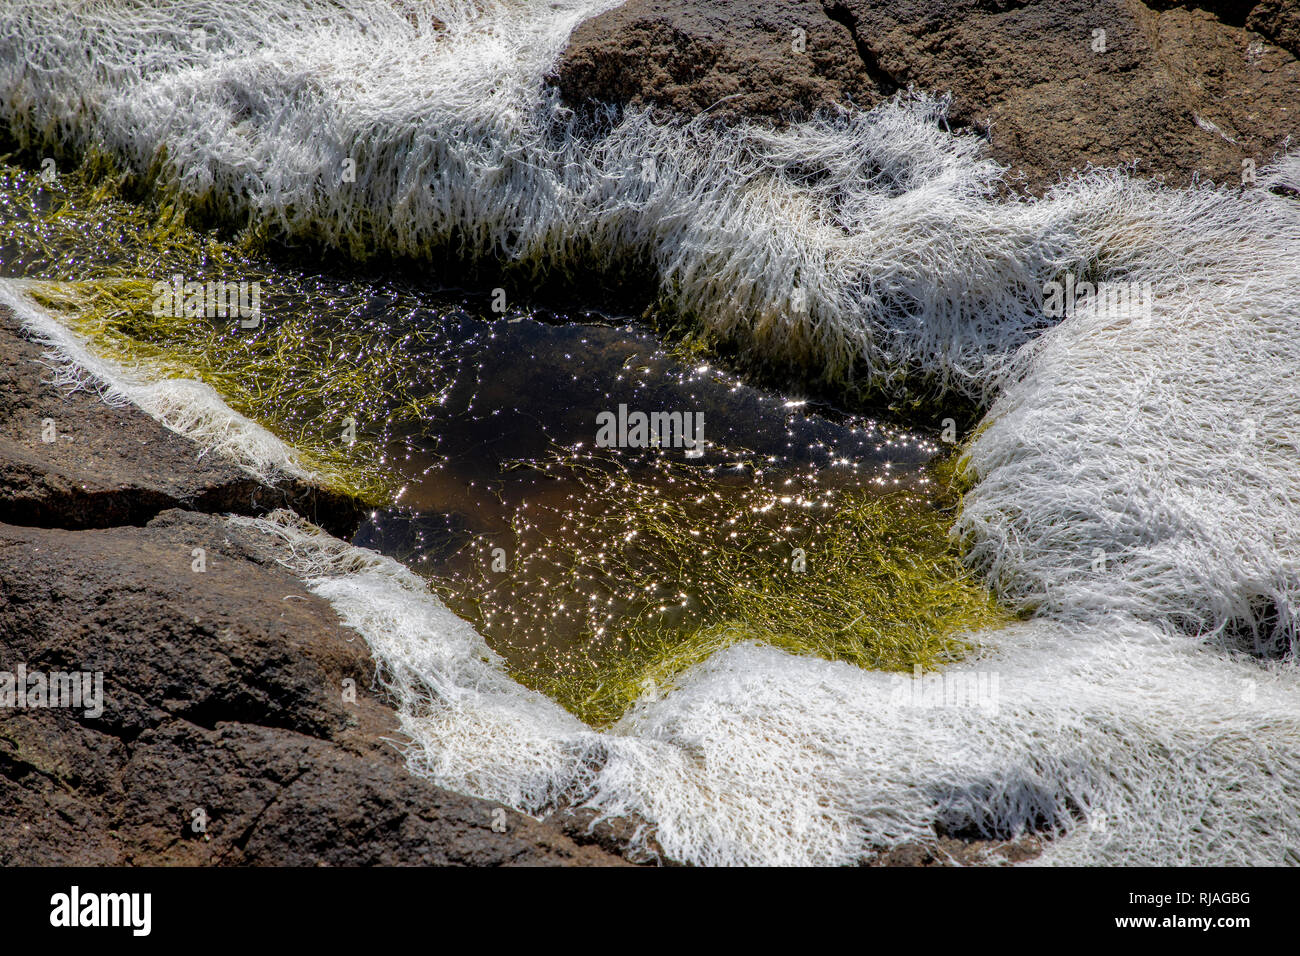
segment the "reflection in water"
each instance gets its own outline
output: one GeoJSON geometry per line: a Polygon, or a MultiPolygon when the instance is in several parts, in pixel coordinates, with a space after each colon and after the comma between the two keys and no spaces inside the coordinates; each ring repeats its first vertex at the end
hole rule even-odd
{"type": "Polygon", "coordinates": [[[751,638],[872,667],[931,666],[960,653],[959,633],[988,619],[992,605],[966,578],[946,537],[925,465],[940,449],[914,433],[752,387],[698,360],[677,358],[628,321],[584,312],[489,311],[486,298],[414,281],[398,272],[320,272],[265,253],[252,239],[233,244],[189,228],[173,213],[116,199],[103,172],[91,164],[48,184],[14,166],[0,168],[0,273],[72,284],[39,291],[102,349],[211,382],[233,406],[296,445],[324,475],[381,500],[354,540],[391,555],[429,577],[453,609],[476,625],[523,681],[550,691],[589,720],[610,721],[633,699],[648,673],[663,679],[729,640],[751,638]],[[152,308],[152,284],[180,273],[188,281],[259,282],[263,321],[251,330],[232,318],[159,316],[152,308]],[[620,409],[702,416],[703,455],[691,458],[682,447],[597,447],[597,416],[620,409]]]}
{"type": "Polygon", "coordinates": [[[790,566],[796,548],[815,552],[819,533],[837,515],[846,497],[893,492],[923,496],[930,481],[922,467],[938,450],[926,440],[867,419],[809,414],[805,405],[756,389],[704,364],[685,365],[664,352],[651,336],[629,329],[582,324],[557,326],[518,316],[489,324],[468,320],[463,373],[423,427],[427,442],[411,442],[407,484],[394,508],[377,511],[359,532],[356,543],[386,551],[439,580],[453,609],[475,622],[522,677],[573,669],[616,652],[628,618],[657,627],[698,628],[727,582],[709,579],[721,553],[744,557],[748,576],[770,576],[790,566]],[[597,416],[622,404],[633,410],[702,414],[705,454],[693,459],[682,448],[596,448],[597,416]],[[682,561],[682,545],[697,552],[698,561],[682,561]]]}

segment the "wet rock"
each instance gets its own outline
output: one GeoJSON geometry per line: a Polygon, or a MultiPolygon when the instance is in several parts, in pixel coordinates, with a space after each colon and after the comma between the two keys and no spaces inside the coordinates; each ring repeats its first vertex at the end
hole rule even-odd
{"type": "Polygon", "coordinates": [[[340,625],[331,608],[280,567],[271,541],[215,516],[170,510],[144,526],[75,531],[0,525],[0,671],[103,672],[103,713],[94,717],[84,708],[0,707],[0,864],[595,864],[619,862],[593,846],[580,847],[555,829],[483,801],[445,791],[408,773],[394,741],[400,738],[395,716],[373,685],[374,665],[360,636],[340,625]]]}
{"type": "Polygon", "coordinates": [[[41,527],[92,528],[143,524],[163,510],[173,508],[254,515],[287,506],[335,533],[348,534],[358,525],[363,511],[358,502],[292,479],[271,487],[215,455],[202,455],[199,447],[135,409],[107,406],[91,388],[72,392],[50,384],[50,370],[41,363],[43,349],[23,336],[12,313],[0,308],[0,466],[0,521],[41,527]]]}
{"type": "Polygon", "coordinates": [[[808,0],[632,0],[578,27],[555,71],[555,82],[566,102],[587,108],[596,103],[655,108],[685,118],[706,111],[725,122],[741,117],[778,122],[838,103],[868,107],[906,87],[953,95],[951,121],[987,135],[993,156],[1024,176],[1025,187],[1040,192],[1072,168],[1136,162],[1139,173],[1183,185],[1199,173],[1218,181],[1240,181],[1244,160],[1263,166],[1299,127],[1300,65],[1296,58],[1297,9],[1294,0],[1267,0],[1258,4],[1067,0],[808,0]],[[806,53],[794,54],[787,39],[796,27],[807,32],[806,53]]]}

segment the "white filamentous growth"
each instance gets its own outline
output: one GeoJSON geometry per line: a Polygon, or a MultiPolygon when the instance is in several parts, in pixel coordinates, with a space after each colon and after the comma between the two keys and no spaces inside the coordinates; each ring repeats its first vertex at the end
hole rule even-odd
{"type": "Polygon", "coordinates": [[[91,345],[26,296],[24,289],[32,285],[55,289],[59,285],[22,280],[0,280],[0,306],[12,310],[29,336],[46,349],[45,358],[53,383],[66,389],[91,388],[109,405],[135,405],[165,426],[195,441],[206,452],[214,452],[231,460],[261,480],[273,483],[287,477],[306,478],[310,472],[299,462],[296,451],[260,425],[230,408],[210,385],[191,378],[160,377],[157,369],[137,363],[132,368],[95,353],[91,345]]]}
{"type": "Polygon", "coordinates": [[[420,578],[397,562],[334,539],[288,512],[277,512],[268,519],[230,518],[231,523],[272,533],[293,554],[286,562],[317,593],[330,600],[345,623],[364,634],[379,665],[382,682],[397,703],[403,729],[415,742],[407,752],[409,765],[443,785],[480,795],[538,814],[555,806],[561,796],[571,792],[588,752],[598,745],[598,736],[552,700],[520,686],[506,675],[499,656],[468,623],[456,617],[432,594],[420,578]]]}
{"type": "Polygon", "coordinates": [[[931,843],[936,823],[951,831],[1016,836],[1032,825],[1055,831],[1045,862],[1128,863],[1285,863],[1300,813],[1286,795],[1300,785],[1300,694],[1293,670],[1239,660],[1121,615],[1073,627],[1042,620],[983,636],[996,647],[961,667],[999,674],[999,706],[916,707],[907,676],[867,671],[744,643],[713,656],[662,700],[644,700],[612,730],[597,735],[553,702],[505,678],[497,657],[471,628],[446,610],[414,574],[388,558],[351,548],[283,513],[265,519],[231,518],[237,525],[274,534],[294,551],[287,563],[367,638],[413,742],[407,753],[412,768],[440,782],[542,814],[562,799],[648,820],[669,856],[701,864],[834,864],[905,842],[931,843]]]}
{"type": "MultiPolygon", "coordinates": [[[[941,129],[944,101],[919,96],[778,131],[661,126],[634,112],[600,135],[578,131],[540,80],[575,23],[612,2],[559,3],[235,0],[77,5],[11,0],[0,13],[0,114],[28,143],[102,147],[141,172],[165,154],[163,173],[184,198],[341,246],[419,254],[445,241],[552,270],[633,261],[652,267],[669,301],[761,355],[845,383],[860,375],[888,388],[911,382],[997,400],[969,452],[975,480],[957,527],[1000,596],[1037,613],[1032,622],[978,637],[987,650],[965,666],[998,673],[998,708],[907,706],[897,677],[742,644],[719,653],[602,735],[510,680],[487,645],[399,564],[339,543],[287,517],[235,520],[281,537],[295,552],[290,564],[366,638],[401,711],[411,767],[438,782],[540,813],[565,800],[645,819],[669,856],[698,863],[846,863],[907,841],[933,844],[936,829],[1008,837],[1045,829],[1047,863],[1293,863],[1300,822],[1300,692],[1295,653],[1300,572],[1299,416],[1300,205],[1282,194],[1300,187],[1295,156],[1259,170],[1260,189],[1162,189],[1114,171],[1089,171],[1034,202],[998,199],[999,168],[980,156],[977,140],[941,129]],[[1151,309],[1121,313],[1086,306],[1043,335],[1042,286],[1068,272],[1090,281],[1151,283],[1151,309]],[[354,182],[335,178],[354,159],[354,182]]],[[[61,353],[108,382],[121,372],[65,345],[61,353]]],[[[223,440],[225,420],[199,414],[199,440],[223,440]]],[[[109,390],[149,407],[149,391],[109,390]]]]}
{"type": "Polygon", "coordinates": [[[469,255],[498,255],[549,270],[632,262],[654,269],[666,301],[758,355],[839,384],[870,381],[885,389],[923,372],[933,386],[982,395],[1007,355],[1042,327],[1042,285],[1065,267],[1093,261],[1110,238],[1108,227],[1084,228],[1090,215],[1143,190],[1118,177],[1100,176],[1046,204],[998,202],[999,166],[979,156],[979,140],[942,129],[946,100],[917,95],[878,108],[772,131],[744,125],[721,133],[700,122],[672,128],[631,112],[609,131],[584,135],[541,80],[574,25],[614,0],[572,0],[562,3],[235,0],[123,2],[95,9],[41,0],[13,0],[0,14],[0,115],[28,144],[103,148],[139,172],[154,168],[189,202],[243,215],[294,236],[320,239],[344,249],[418,255],[450,242],[469,255]]]}
{"type": "Polygon", "coordinates": [[[976,487],[967,495],[958,528],[971,542],[971,557],[1009,601],[1063,620],[1089,620],[1104,611],[1122,612],[1150,622],[1170,622],[1192,633],[1212,633],[1249,651],[1290,651],[1300,632],[1300,361],[1300,203],[1266,194],[1247,206],[1214,192],[1170,190],[1137,214],[1159,241],[1176,234],[1182,241],[1132,242],[1128,256],[1133,274],[1180,277],[1181,287],[1158,294],[1149,310],[1088,308],[1038,339],[1020,358],[1020,370],[990,410],[968,457],[976,487]]]}

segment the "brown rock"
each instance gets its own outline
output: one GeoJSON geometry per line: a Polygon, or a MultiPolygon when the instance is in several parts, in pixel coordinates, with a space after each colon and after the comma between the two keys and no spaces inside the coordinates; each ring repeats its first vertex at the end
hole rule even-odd
{"type": "Polygon", "coordinates": [[[819,0],[765,0],[761,2],[685,2],[681,0],[634,0],[578,26],[557,68],[556,82],[571,104],[606,102],[621,106],[656,107],[675,114],[695,115],[705,111],[722,122],[747,117],[797,119],[838,104],[857,102],[866,107],[877,102],[881,95],[844,24],[827,17],[819,0]]]}
{"type": "Polygon", "coordinates": [[[588,808],[565,807],[548,816],[544,822],[557,828],[576,843],[583,846],[594,846],[634,863],[675,866],[682,865],[665,854],[656,837],[653,825],[643,818],[630,816],[622,817],[602,817],[595,811],[588,808]]]}
{"type": "Polygon", "coordinates": [[[1133,0],[825,0],[795,3],[766,0],[632,0],[576,29],[556,70],[555,82],[568,103],[658,107],[679,117],[696,116],[724,95],[735,95],[710,113],[727,122],[743,116],[765,121],[790,119],[837,104],[869,106],[906,87],[953,95],[951,121],[987,134],[993,156],[1024,175],[1028,186],[1038,192],[1075,167],[1136,162],[1140,173],[1183,185],[1198,173],[1220,181],[1240,178],[1243,159],[1263,165],[1299,130],[1300,72],[1295,49],[1297,21],[1295,0],[1268,0],[1260,4],[1166,3],[1162,9],[1133,0]],[[783,39],[796,25],[808,32],[807,53],[800,58],[783,39]]]}
{"type": "Polygon", "coordinates": [[[1300,57],[1300,0],[1262,0],[1251,9],[1245,23],[1248,28],[1295,55],[1300,57]]]}
{"type": "Polygon", "coordinates": [[[580,847],[553,828],[507,810],[505,832],[493,831],[495,804],[446,791],[410,775],[392,741],[399,736],[394,714],[373,686],[374,664],[361,637],[338,624],[331,608],[278,566],[271,542],[214,516],[171,510],[145,526],[73,531],[0,525],[0,670],[103,672],[105,709],[99,718],[65,708],[0,709],[0,864],[604,864],[621,862],[594,847],[580,847]],[[355,681],[357,702],[346,703],[342,689],[345,678],[355,681]],[[206,571],[192,570],[196,547],[206,550],[206,571]]]}
{"type": "Polygon", "coordinates": [[[20,333],[17,321],[5,308],[0,313],[0,426],[0,521],[41,527],[96,528],[127,524],[142,525],[159,512],[172,508],[257,515],[279,507],[289,507],[337,534],[350,534],[362,515],[359,503],[296,480],[269,487],[232,464],[212,455],[202,455],[199,447],[135,409],[108,406],[90,389],[68,392],[49,383],[50,371],[41,362],[43,350],[20,333]]]}

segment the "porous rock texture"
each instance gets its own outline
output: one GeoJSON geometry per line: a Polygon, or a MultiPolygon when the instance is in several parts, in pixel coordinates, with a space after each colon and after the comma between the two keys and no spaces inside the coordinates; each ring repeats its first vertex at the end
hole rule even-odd
{"type": "Polygon", "coordinates": [[[600,865],[624,862],[594,846],[580,846],[556,828],[482,800],[446,791],[406,771],[396,716],[377,688],[374,663],[363,639],[278,562],[277,546],[257,532],[230,526],[223,513],[257,514],[286,504],[340,529],[355,520],[349,504],[305,485],[268,488],[135,410],[105,406],[91,391],[68,394],[46,382],[40,348],[25,338],[11,315],[0,313],[0,671],[103,673],[103,714],[88,715],[87,708],[0,706],[0,865],[273,864],[600,865]]]}
{"type": "Polygon", "coordinates": [[[653,109],[670,116],[781,123],[842,106],[870,107],[906,88],[952,94],[951,123],[984,132],[994,157],[1011,168],[1026,189],[1039,193],[1074,168],[1135,163],[1138,172],[1182,186],[1198,174],[1218,182],[1241,179],[1246,160],[1263,167],[1300,129],[1300,7],[1295,0],[1229,2],[1166,0],[699,0],[631,0],[578,26],[552,77],[567,103],[588,112],[599,104],[653,109]]]}

